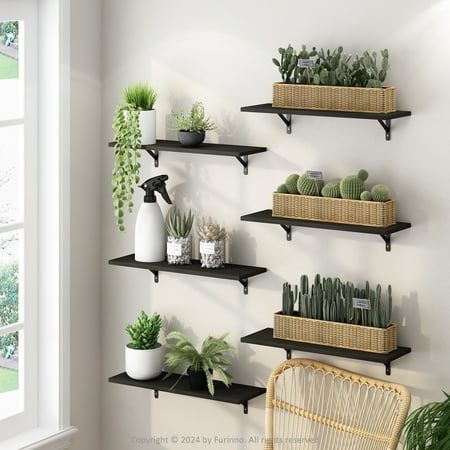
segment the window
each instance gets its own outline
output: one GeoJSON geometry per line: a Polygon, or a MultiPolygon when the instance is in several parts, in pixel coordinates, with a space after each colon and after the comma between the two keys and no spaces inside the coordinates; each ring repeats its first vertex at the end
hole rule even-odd
{"type": "Polygon", "coordinates": [[[36,361],[37,345],[37,242],[37,141],[36,108],[37,65],[35,60],[37,51],[37,2],[30,0],[17,2],[0,0],[0,219],[0,435],[7,435],[2,432],[17,433],[34,425],[37,415],[37,391],[36,387],[37,369],[36,361]]]}

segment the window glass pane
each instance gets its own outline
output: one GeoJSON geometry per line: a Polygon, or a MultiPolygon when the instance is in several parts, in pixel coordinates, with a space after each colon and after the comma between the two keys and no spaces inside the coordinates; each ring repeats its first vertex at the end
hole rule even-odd
{"type": "Polygon", "coordinates": [[[21,341],[22,331],[0,336],[0,419],[4,418],[22,410],[23,406],[22,383],[20,375],[19,358],[20,351],[19,340],[21,341]]]}
{"type": "Polygon", "coordinates": [[[22,125],[7,127],[0,127],[0,225],[23,220],[23,129],[22,125]]]}
{"type": "Polygon", "coordinates": [[[15,21],[0,22],[0,120],[11,119],[21,117],[23,108],[22,106],[23,90],[21,63],[19,44],[21,39],[22,23],[15,21]]]}
{"type": "MultiPolygon", "coordinates": [[[[0,327],[13,324],[19,322],[19,305],[20,289],[19,282],[20,278],[19,267],[19,233],[6,233],[0,234],[0,327]]],[[[3,349],[0,346],[0,355],[3,349]]]]}

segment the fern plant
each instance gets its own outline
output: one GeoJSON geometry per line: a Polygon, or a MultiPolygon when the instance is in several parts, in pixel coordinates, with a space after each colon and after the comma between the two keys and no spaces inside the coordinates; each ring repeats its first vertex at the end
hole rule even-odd
{"type": "Polygon", "coordinates": [[[142,82],[138,82],[126,88],[123,94],[124,104],[118,105],[115,112],[113,122],[113,127],[115,138],[115,161],[112,176],[112,181],[114,214],[116,218],[117,226],[120,231],[125,231],[124,218],[124,208],[127,208],[129,213],[132,213],[134,204],[132,200],[134,191],[133,186],[138,183],[140,179],[139,173],[141,165],[138,160],[140,156],[141,140],[141,133],[139,121],[140,111],[148,110],[152,110],[157,99],[157,93],[152,87],[142,82]]]}
{"type": "Polygon", "coordinates": [[[127,326],[126,330],[129,336],[130,340],[128,347],[138,350],[147,350],[155,348],[159,346],[158,339],[162,325],[162,321],[159,314],[155,313],[150,317],[143,311],[142,311],[136,322],[127,326]]]}
{"type": "Polygon", "coordinates": [[[214,375],[229,388],[232,378],[227,369],[232,364],[224,355],[231,352],[235,349],[225,340],[228,334],[225,334],[217,338],[210,336],[205,339],[199,352],[183,333],[174,331],[168,334],[166,338],[167,343],[166,346],[168,350],[165,356],[165,361],[168,371],[167,377],[173,374],[176,369],[182,365],[186,365],[196,371],[203,371],[206,375],[208,391],[214,397],[214,385],[213,379],[214,375]]]}
{"type": "Polygon", "coordinates": [[[209,117],[205,117],[204,105],[200,102],[195,102],[192,107],[190,112],[187,114],[183,111],[176,113],[172,113],[175,121],[174,129],[180,131],[195,132],[197,133],[210,130],[213,130],[217,128],[215,123],[209,117]]]}
{"type": "Polygon", "coordinates": [[[450,449],[450,395],[444,392],[446,398],[441,402],[436,402],[425,405],[417,409],[410,414],[404,429],[405,435],[404,450],[446,450],[450,449]]]}

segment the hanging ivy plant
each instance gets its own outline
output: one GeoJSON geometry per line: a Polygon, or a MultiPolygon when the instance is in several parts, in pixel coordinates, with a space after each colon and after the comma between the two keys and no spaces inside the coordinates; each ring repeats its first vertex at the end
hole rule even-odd
{"type": "Polygon", "coordinates": [[[131,105],[127,104],[118,106],[115,112],[113,123],[113,128],[115,135],[115,163],[112,174],[113,201],[114,211],[118,228],[121,232],[125,230],[124,219],[124,208],[128,208],[128,212],[133,212],[133,185],[139,183],[139,174],[140,164],[138,161],[140,154],[139,150],[141,146],[141,133],[139,125],[139,116],[140,112],[131,105]]]}

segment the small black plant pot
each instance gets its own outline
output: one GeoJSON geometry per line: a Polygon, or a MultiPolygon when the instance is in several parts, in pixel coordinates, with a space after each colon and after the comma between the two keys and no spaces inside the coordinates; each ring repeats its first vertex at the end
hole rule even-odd
{"type": "Polygon", "coordinates": [[[191,367],[187,369],[187,372],[189,377],[189,381],[190,387],[193,390],[206,390],[207,388],[207,380],[205,372],[203,370],[197,371],[194,368],[193,370],[191,367]]]}
{"type": "Polygon", "coordinates": [[[198,146],[204,141],[205,137],[205,131],[197,132],[182,131],[178,131],[178,139],[181,145],[185,147],[196,147],[198,146]]]}

